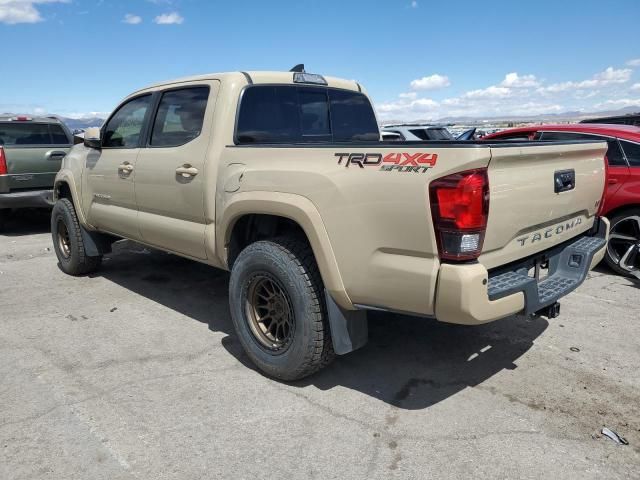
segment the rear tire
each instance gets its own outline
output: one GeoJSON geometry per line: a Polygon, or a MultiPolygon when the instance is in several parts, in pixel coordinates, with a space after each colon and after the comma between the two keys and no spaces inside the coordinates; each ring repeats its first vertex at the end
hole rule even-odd
{"type": "Polygon", "coordinates": [[[628,276],[637,276],[640,271],[640,209],[630,209],[617,214],[610,219],[611,226],[605,259],[608,266],[618,274],[628,276]]]}
{"type": "Polygon", "coordinates": [[[61,269],[67,274],[76,276],[90,273],[98,269],[101,263],[102,256],[87,256],[85,248],[81,229],[73,203],[68,199],[64,198],[58,200],[54,206],[52,211],[51,222],[51,229],[54,247],[59,263],[61,269]]]}
{"type": "Polygon", "coordinates": [[[245,351],[254,364],[267,375],[286,381],[297,380],[315,373],[329,363],[334,358],[334,354],[324,299],[324,288],[311,248],[304,242],[289,238],[279,238],[269,241],[258,241],[245,248],[238,256],[232,267],[229,290],[229,298],[231,313],[236,332],[245,351]]]}

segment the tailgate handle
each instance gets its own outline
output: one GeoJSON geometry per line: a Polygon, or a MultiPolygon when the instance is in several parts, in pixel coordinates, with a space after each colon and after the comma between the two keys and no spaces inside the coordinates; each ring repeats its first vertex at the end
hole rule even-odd
{"type": "Polygon", "coordinates": [[[575,189],[575,170],[571,169],[572,170],[568,170],[556,171],[554,174],[554,192],[559,193],[575,189]]]}

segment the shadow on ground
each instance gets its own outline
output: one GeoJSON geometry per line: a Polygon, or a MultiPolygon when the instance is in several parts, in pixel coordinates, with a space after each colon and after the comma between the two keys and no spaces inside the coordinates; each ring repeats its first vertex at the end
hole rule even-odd
{"type": "MultiPolygon", "coordinates": [[[[548,322],[541,318],[513,317],[484,326],[470,327],[442,324],[435,321],[392,314],[372,313],[370,317],[370,342],[363,349],[338,358],[332,365],[308,379],[290,384],[297,387],[313,385],[322,390],[342,386],[379,399],[389,404],[406,409],[422,409],[437,403],[470,386],[478,385],[502,370],[516,368],[514,362],[532,347],[534,340],[548,327],[548,322]]],[[[209,326],[210,330],[228,334],[222,342],[227,350],[249,368],[253,368],[235,336],[228,308],[228,273],[172,255],[149,249],[131,242],[120,242],[114,246],[114,253],[107,256],[102,269],[95,273],[136,293],[209,326]]]]}
{"type": "Polygon", "coordinates": [[[11,237],[16,237],[50,232],[50,225],[51,211],[47,209],[19,209],[9,213],[2,231],[0,231],[0,235],[11,237]]]}

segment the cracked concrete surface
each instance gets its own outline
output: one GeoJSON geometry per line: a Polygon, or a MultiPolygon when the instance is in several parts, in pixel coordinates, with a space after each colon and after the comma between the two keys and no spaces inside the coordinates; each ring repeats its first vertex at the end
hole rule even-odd
{"type": "Polygon", "coordinates": [[[339,359],[318,375],[290,385],[267,379],[252,368],[233,334],[227,304],[228,274],[128,242],[119,243],[98,274],[83,278],[66,277],[57,267],[45,216],[21,213],[0,238],[0,479],[89,479],[300,478],[338,479],[401,478],[542,478],[640,478],[640,316],[640,285],[600,269],[578,290],[563,300],[561,317],[551,320],[515,317],[481,327],[460,327],[396,315],[372,315],[369,346],[339,359]],[[597,434],[606,425],[628,439],[630,446],[619,446],[597,434]]]}

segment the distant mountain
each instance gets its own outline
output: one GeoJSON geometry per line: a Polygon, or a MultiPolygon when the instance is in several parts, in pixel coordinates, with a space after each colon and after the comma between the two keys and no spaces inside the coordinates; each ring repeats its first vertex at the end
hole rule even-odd
{"type": "MultiPolygon", "coordinates": [[[[78,118],[72,118],[54,114],[28,114],[28,116],[37,117],[56,117],[66,124],[70,130],[81,129],[86,129],[92,127],[101,127],[106,119],[96,116],[89,116],[78,118]]],[[[1,113],[0,115],[11,117],[21,115],[14,113],[1,113]]]]}
{"type": "MultiPolygon", "coordinates": [[[[593,112],[573,111],[569,111],[560,113],[529,115],[515,115],[493,116],[484,117],[478,116],[454,116],[431,119],[412,120],[411,123],[464,124],[500,123],[551,122],[556,122],[560,123],[569,122],[577,122],[584,119],[600,117],[623,115],[634,113],[640,113],[640,105],[617,109],[593,112]]],[[[385,124],[402,123],[404,120],[390,120],[382,122],[385,124]]]]}
{"type": "Polygon", "coordinates": [[[64,122],[70,130],[81,129],[86,129],[92,127],[101,127],[105,120],[104,118],[96,117],[71,118],[59,116],[57,117],[64,122]]]}

